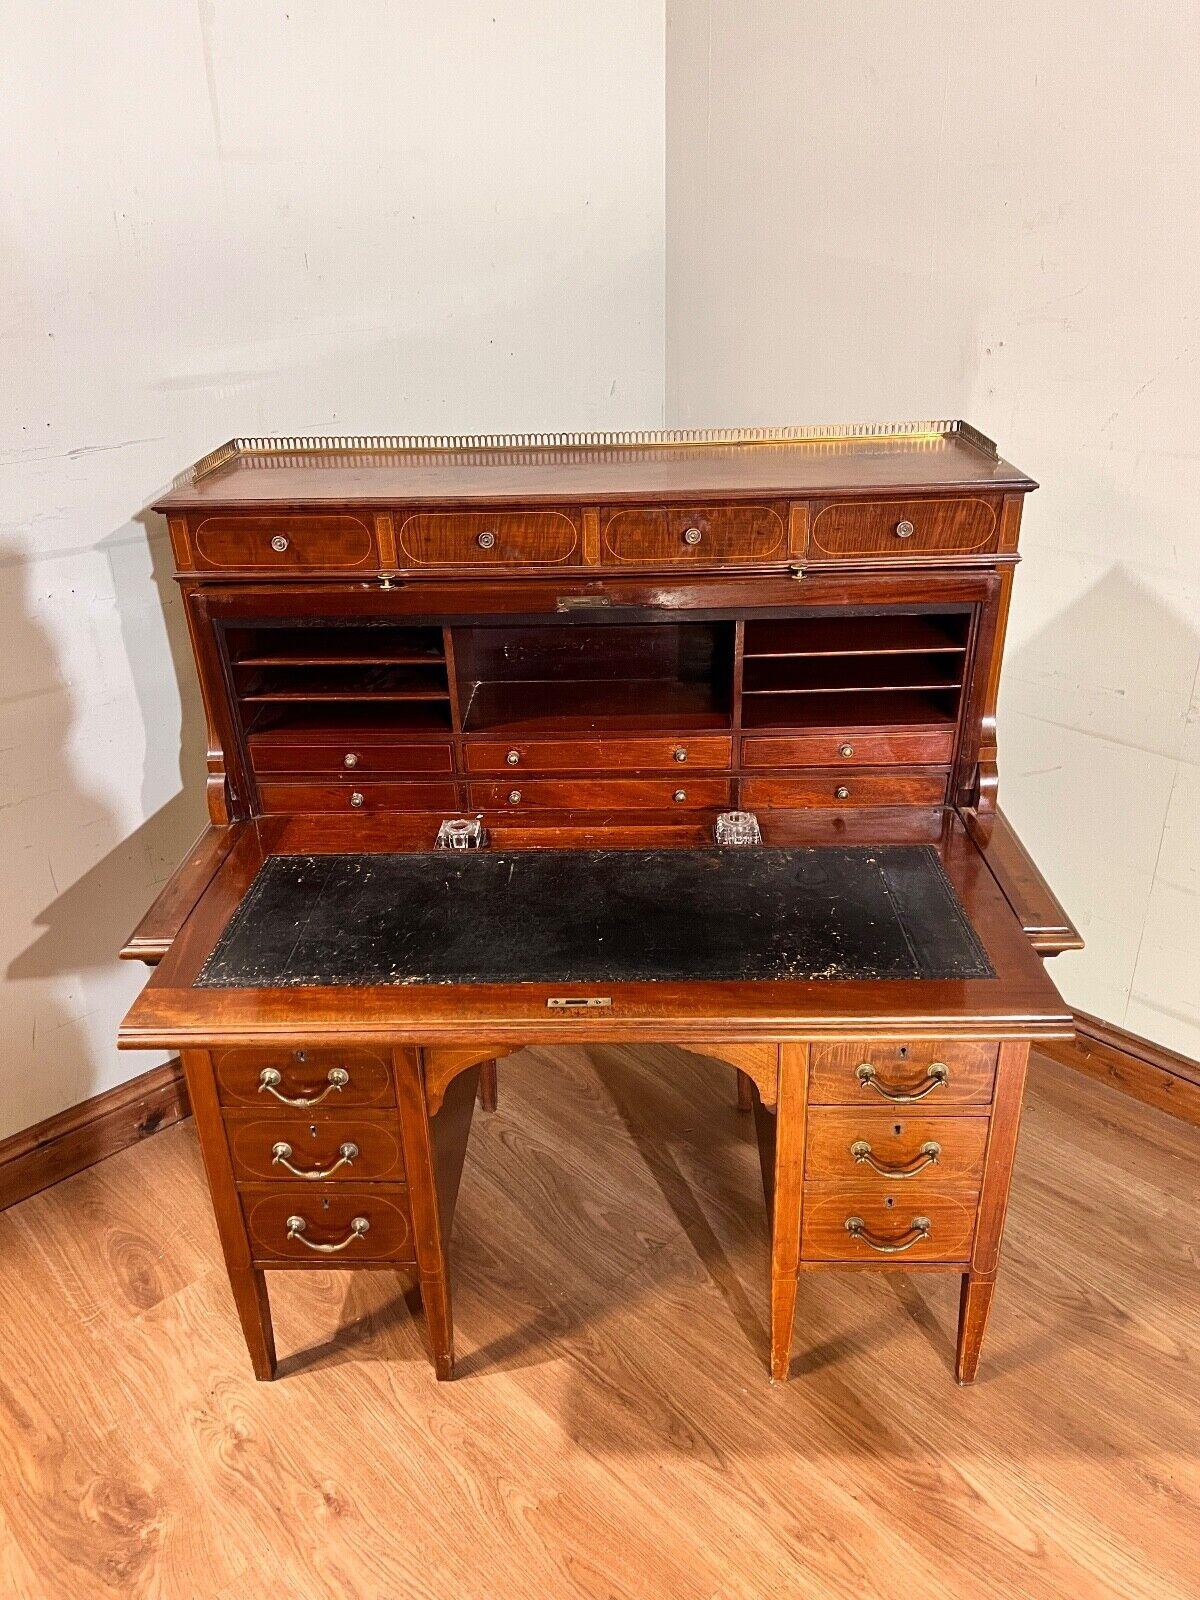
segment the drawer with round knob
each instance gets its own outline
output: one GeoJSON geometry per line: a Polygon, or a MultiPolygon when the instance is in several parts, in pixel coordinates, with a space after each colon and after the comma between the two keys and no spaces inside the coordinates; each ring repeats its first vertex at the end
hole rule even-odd
{"type": "Polygon", "coordinates": [[[404,1186],[296,1185],[241,1188],[240,1196],[252,1257],[257,1265],[294,1265],[349,1268],[370,1263],[415,1264],[416,1258],[408,1192],[404,1186]]]}
{"type": "Polygon", "coordinates": [[[628,809],[661,810],[729,807],[730,781],[708,777],[653,780],[604,778],[542,779],[523,780],[519,776],[510,781],[470,784],[469,808],[517,810],[545,808],[558,809],[624,810],[628,809]]]}
{"type": "Polygon", "coordinates": [[[808,1261],[880,1263],[890,1261],[899,1266],[918,1261],[965,1262],[969,1261],[977,1216],[977,1191],[934,1182],[922,1177],[909,1183],[880,1184],[857,1182],[804,1185],[802,1201],[801,1260],[808,1261]]]}
{"type": "Polygon", "coordinates": [[[578,511],[532,510],[526,511],[417,513],[401,519],[396,535],[400,563],[415,566],[463,566],[492,567],[508,563],[526,565],[564,565],[582,563],[581,515],[578,511]]]}
{"type": "Polygon", "coordinates": [[[732,759],[732,739],[725,737],[679,735],[653,738],[509,741],[469,739],[464,743],[465,763],[469,772],[492,773],[656,769],[667,770],[728,769],[732,759]]]}
{"type": "Polygon", "coordinates": [[[348,1116],[328,1112],[308,1118],[291,1115],[267,1116],[228,1115],[226,1132],[236,1177],[241,1181],[303,1182],[404,1181],[405,1171],[398,1122],[394,1113],[361,1112],[348,1116]]]}
{"type": "Polygon", "coordinates": [[[927,1040],[868,1040],[833,1044],[813,1044],[810,1054],[809,1098],[812,1105],[859,1105],[877,1109],[883,1106],[906,1107],[919,1104],[923,1113],[938,1113],[944,1106],[986,1105],[991,1101],[999,1047],[994,1043],[927,1040]]]}
{"type": "Polygon", "coordinates": [[[832,502],[815,511],[811,521],[807,557],[810,562],[832,559],[889,557],[901,558],[985,554],[995,549],[998,531],[997,504],[974,497],[832,502]]]}
{"type": "Polygon", "coordinates": [[[925,1115],[919,1106],[912,1110],[885,1108],[880,1102],[880,1109],[813,1106],[809,1112],[806,1135],[805,1182],[858,1181],[870,1184],[910,1184],[923,1175],[940,1182],[977,1188],[981,1180],[989,1125],[988,1116],[925,1115]]]}
{"type": "Polygon", "coordinates": [[[262,574],[325,571],[359,571],[379,566],[376,540],[368,519],[348,514],[272,515],[213,515],[197,520],[189,529],[189,544],[196,569],[262,574]]]}
{"type": "Polygon", "coordinates": [[[379,812],[426,810],[454,811],[458,805],[456,785],[451,783],[393,782],[359,782],[353,781],[335,783],[271,782],[258,784],[263,813],[287,813],[292,814],[337,812],[363,815],[379,812]]]}
{"type": "Polygon", "coordinates": [[[381,1053],[351,1049],[284,1049],[229,1048],[213,1052],[212,1058],[218,1096],[223,1104],[273,1113],[283,1110],[310,1114],[319,1108],[324,1112],[394,1104],[395,1096],[390,1064],[381,1053]]]}
{"type": "Polygon", "coordinates": [[[606,508],[602,514],[601,560],[608,564],[670,565],[681,561],[699,564],[786,562],[788,556],[786,507],[781,505],[740,505],[719,507],[606,508]]]}
{"type": "Polygon", "coordinates": [[[932,806],[941,804],[945,799],[948,771],[941,768],[902,770],[863,769],[855,767],[842,772],[827,770],[799,770],[784,776],[746,776],[742,786],[742,806],[747,809],[843,807],[932,806]]]}
{"type": "Polygon", "coordinates": [[[297,775],[335,772],[352,778],[355,774],[395,777],[415,773],[452,773],[454,768],[452,748],[448,740],[422,743],[387,743],[372,739],[355,738],[354,730],[347,729],[342,741],[266,738],[249,737],[247,743],[254,769],[258,774],[297,775]]]}
{"type": "Polygon", "coordinates": [[[953,726],[942,728],[886,731],[846,729],[781,736],[747,737],[742,744],[742,765],[747,768],[801,767],[805,766],[946,765],[953,756],[955,730],[953,726]]]}

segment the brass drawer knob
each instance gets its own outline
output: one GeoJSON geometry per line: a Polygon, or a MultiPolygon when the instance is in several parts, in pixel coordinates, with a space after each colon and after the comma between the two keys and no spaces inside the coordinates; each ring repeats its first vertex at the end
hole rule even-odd
{"type": "Polygon", "coordinates": [[[359,759],[358,755],[353,752],[347,752],[343,758],[343,765],[347,768],[353,768],[357,766],[359,759]]]}
{"type": "Polygon", "coordinates": [[[510,749],[506,755],[506,763],[511,766],[515,766],[519,764],[521,758],[519,750],[515,749],[510,749]]]}
{"type": "Polygon", "coordinates": [[[889,1167],[880,1163],[874,1155],[870,1143],[864,1139],[857,1139],[850,1145],[849,1152],[856,1164],[867,1164],[880,1175],[889,1179],[907,1179],[915,1176],[940,1160],[941,1144],[931,1140],[922,1145],[920,1154],[905,1166],[889,1167]]]}
{"type": "Polygon", "coordinates": [[[319,1104],[332,1092],[341,1092],[349,1083],[349,1072],[341,1067],[334,1067],[329,1070],[326,1087],[314,1096],[289,1096],[280,1092],[279,1086],[282,1080],[279,1070],[272,1067],[264,1067],[260,1073],[258,1092],[268,1092],[282,1103],[294,1107],[305,1108],[319,1104]]]}
{"type": "Polygon", "coordinates": [[[683,789],[677,789],[673,795],[673,800],[677,803],[682,803],[686,801],[687,797],[687,792],[683,789]]]}
{"type": "Polygon", "coordinates": [[[872,1234],[861,1217],[849,1215],[845,1222],[845,1229],[850,1236],[860,1241],[879,1253],[901,1253],[910,1249],[915,1245],[931,1236],[932,1229],[930,1218],[917,1216],[912,1218],[909,1228],[901,1235],[891,1240],[872,1234]]]}
{"type": "Polygon", "coordinates": [[[863,1061],[855,1068],[855,1077],[864,1088],[870,1087],[882,1097],[894,1103],[910,1103],[922,1099],[939,1087],[949,1083],[949,1068],[944,1062],[934,1061],[928,1066],[925,1083],[913,1090],[896,1089],[880,1081],[873,1063],[863,1061]]]}
{"type": "Polygon", "coordinates": [[[287,537],[281,534],[274,535],[270,542],[272,550],[278,553],[285,553],[289,547],[289,541],[287,537]]]}
{"type": "Polygon", "coordinates": [[[362,1216],[355,1216],[351,1221],[349,1234],[339,1242],[327,1244],[314,1243],[305,1237],[307,1222],[303,1216],[293,1215],[287,1218],[287,1237],[288,1241],[297,1240],[313,1251],[329,1254],[338,1252],[362,1237],[369,1231],[369,1220],[362,1216]]]}
{"type": "Polygon", "coordinates": [[[895,536],[901,539],[907,539],[913,536],[915,529],[913,522],[907,519],[903,519],[895,525],[895,536]]]}
{"type": "Polygon", "coordinates": [[[854,746],[849,743],[844,743],[839,746],[838,753],[843,758],[849,758],[853,756],[854,752],[854,746]]]}
{"type": "Polygon", "coordinates": [[[490,550],[495,546],[496,540],[496,535],[494,531],[486,530],[480,532],[477,537],[477,543],[480,549],[485,550],[490,550]]]}
{"type": "Polygon", "coordinates": [[[287,1141],[277,1141],[272,1148],[272,1164],[281,1166],[295,1176],[307,1180],[327,1179],[337,1172],[341,1166],[353,1164],[360,1154],[359,1147],[351,1141],[344,1142],[340,1147],[338,1159],[326,1168],[299,1168],[292,1164],[293,1148],[287,1141]]]}
{"type": "Polygon", "coordinates": [[[839,800],[847,800],[850,796],[850,789],[844,785],[839,785],[835,790],[835,797],[839,800]]]}
{"type": "Polygon", "coordinates": [[[686,529],[683,534],[683,540],[684,544],[690,547],[698,546],[702,541],[703,534],[700,528],[693,526],[686,529]]]}
{"type": "Polygon", "coordinates": [[[676,747],[673,751],[673,760],[678,763],[684,763],[688,758],[688,752],[686,748],[682,747],[676,747]]]}
{"type": "Polygon", "coordinates": [[[364,803],[364,796],[362,792],[354,791],[349,798],[349,803],[352,808],[361,808],[364,803]]]}
{"type": "Polygon", "coordinates": [[[522,797],[522,792],[518,789],[512,789],[508,795],[508,803],[512,805],[517,805],[521,803],[522,797]]]}

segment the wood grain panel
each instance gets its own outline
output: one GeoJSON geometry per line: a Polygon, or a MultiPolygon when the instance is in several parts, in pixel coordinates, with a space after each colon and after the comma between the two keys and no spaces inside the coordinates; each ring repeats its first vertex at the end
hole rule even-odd
{"type": "Polygon", "coordinates": [[[376,812],[436,810],[449,814],[458,809],[457,789],[453,783],[425,783],[418,781],[380,781],[376,779],[335,783],[273,782],[259,783],[259,796],[264,813],[305,813],[339,812],[352,815],[376,812]]]}
{"type": "Polygon", "coordinates": [[[680,507],[666,506],[609,510],[602,513],[604,562],[617,564],[706,563],[740,563],[787,559],[787,533],[781,509],[770,506],[740,505],[723,507],[680,507]]]}
{"type": "Polygon", "coordinates": [[[354,1115],[325,1113],[307,1118],[293,1116],[229,1117],[225,1126],[236,1177],[242,1182],[269,1181],[295,1183],[297,1174],[273,1157],[277,1146],[282,1143],[292,1148],[286,1160],[302,1174],[332,1172],[323,1182],[404,1181],[404,1166],[398,1126],[394,1115],[361,1113],[354,1115]],[[355,1153],[346,1160],[345,1145],[354,1145],[355,1153]]]}
{"type": "Polygon", "coordinates": [[[983,500],[973,498],[924,500],[907,498],[873,502],[836,502],[821,509],[813,518],[809,542],[811,559],[888,555],[898,558],[936,554],[962,555],[991,549],[995,545],[997,522],[995,507],[983,500]]]}
{"type": "Polygon", "coordinates": [[[527,565],[559,565],[582,560],[580,515],[568,514],[558,511],[524,511],[520,512],[454,512],[413,514],[401,520],[397,537],[401,561],[417,566],[464,565],[487,567],[515,563],[527,565]]]}
{"type": "Polygon", "coordinates": [[[694,768],[727,768],[731,765],[732,739],[692,735],[684,733],[674,737],[614,739],[606,738],[571,740],[490,740],[478,738],[464,740],[464,758],[468,772],[517,774],[527,772],[640,769],[662,768],[677,771],[681,778],[694,768]]]}
{"type": "Polygon", "coordinates": [[[742,805],[749,809],[830,807],[897,806],[902,805],[925,806],[941,804],[945,797],[947,774],[945,769],[929,769],[901,772],[883,772],[873,769],[849,768],[844,771],[815,770],[786,776],[746,776],[742,786],[742,805]]]}
{"type": "Polygon", "coordinates": [[[891,1263],[936,1262],[967,1263],[975,1230],[976,1197],[974,1191],[940,1187],[921,1178],[892,1186],[857,1183],[805,1185],[801,1247],[803,1262],[891,1263]],[[930,1225],[927,1237],[916,1236],[914,1221],[923,1217],[930,1225]],[[860,1235],[849,1232],[846,1225],[850,1218],[860,1218],[865,1231],[860,1235]]]}
{"type": "Polygon", "coordinates": [[[262,1070],[270,1068],[279,1072],[278,1094],[295,1098],[325,1095],[320,1103],[328,1110],[343,1110],[348,1107],[394,1103],[394,1092],[390,1068],[380,1054],[354,1049],[296,1049],[282,1048],[221,1048],[212,1053],[218,1095],[223,1104],[248,1106],[267,1111],[288,1110],[273,1095],[260,1087],[262,1070]],[[326,1093],[333,1068],[344,1069],[349,1078],[342,1088],[326,1093]]]}
{"type": "Polygon", "coordinates": [[[398,776],[416,772],[454,772],[453,751],[450,742],[385,742],[356,738],[354,730],[347,729],[340,741],[306,740],[299,736],[292,740],[248,741],[253,767],[259,773],[301,774],[336,772],[349,778],[371,775],[398,776]]]}
{"type": "Polygon", "coordinates": [[[990,1102],[997,1061],[996,1044],[917,1039],[908,1041],[868,1040],[851,1043],[816,1043],[812,1046],[810,1096],[813,1104],[866,1106],[876,1109],[889,1103],[888,1094],[917,1094],[928,1089],[919,1103],[922,1113],[936,1113],[943,1107],[990,1102]],[[947,1067],[947,1080],[930,1089],[931,1069],[937,1063],[947,1067]],[[866,1062],[874,1069],[874,1081],[863,1082],[858,1068],[866,1062]]]}
{"type": "Polygon", "coordinates": [[[197,568],[260,571],[283,575],[304,570],[361,568],[375,563],[376,549],[373,532],[366,522],[351,515],[216,515],[203,518],[193,525],[192,540],[197,568]]]}
{"type": "Polygon", "coordinates": [[[742,765],[748,768],[823,766],[920,765],[949,765],[954,750],[955,730],[953,726],[912,731],[903,730],[869,731],[847,726],[839,730],[798,733],[794,735],[751,737],[742,741],[742,765]]]}
{"type": "Polygon", "coordinates": [[[685,810],[701,807],[727,807],[730,799],[730,782],[710,777],[699,778],[682,774],[676,779],[614,779],[603,777],[573,780],[524,779],[519,776],[502,783],[471,783],[469,790],[469,808],[553,808],[576,809],[633,808],[685,810]]]}
{"type": "Polygon", "coordinates": [[[938,1182],[977,1187],[982,1174],[989,1124],[987,1116],[963,1117],[922,1115],[917,1108],[910,1116],[903,1107],[898,1111],[812,1107],[809,1112],[805,1173],[806,1182],[829,1181],[857,1181],[880,1184],[891,1182],[913,1183],[914,1177],[897,1176],[918,1167],[938,1182]],[[882,1174],[869,1164],[860,1147],[867,1145],[869,1158],[886,1171],[882,1174]],[[928,1166],[930,1144],[937,1146],[936,1162],[928,1166]]]}
{"type": "Polygon", "coordinates": [[[263,1189],[242,1187],[241,1201],[254,1262],[321,1269],[388,1263],[416,1264],[416,1256],[407,1190],[402,1186],[361,1187],[327,1184],[296,1184],[263,1189]],[[288,1221],[293,1215],[304,1220],[302,1233],[289,1235],[288,1221]],[[355,1234],[352,1221],[361,1216],[369,1226],[361,1235],[355,1234]],[[342,1246],[332,1255],[312,1247],[323,1245],[342,1246]]]}

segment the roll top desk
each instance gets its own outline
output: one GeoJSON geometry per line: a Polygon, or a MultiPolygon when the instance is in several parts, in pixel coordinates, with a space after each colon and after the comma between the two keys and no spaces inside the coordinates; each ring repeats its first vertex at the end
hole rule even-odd
{"type": "Polygon", "coordinates": [[[419,1284],[437,1374],[453,1370],[448,1237],[477,1089],[492,1103],[496,1059],[531,1042],[668,1041],[737,1068],[739,1095],[754,1117],[771,1220],[771,1372],[786,1377],[799,1274],[828,1268],[950,1270],[963,1277],[957,1377],[973,1379],[995,1279],[1029,1046],[1072,1030],[1041,960],[1080,941],[997,805],[996,698],[1024,495],[1035,486],[963,422],[882,427],[541,438],[236,440],[195,465],[163,500],[207,715],[209,827],[123,950],[157,968],[122,1027],[121,1045],[181,1049],[234,1297],[258,1376],[275,1371],[265,1272],[328,1265],[399,1269],[419,1284]],[[753,843],[715,843],[718,819],[732,812],[753,843]],[[451,859],[438,837],[474,843],[451,859]]]}

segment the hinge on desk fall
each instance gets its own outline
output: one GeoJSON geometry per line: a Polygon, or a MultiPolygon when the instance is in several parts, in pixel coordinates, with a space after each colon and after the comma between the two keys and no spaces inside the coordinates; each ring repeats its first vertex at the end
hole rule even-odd
{"type": "Polygon", "coordinates": [[[804,577],[805,569],[803,565],[797,562],[788,563],[788,572],[790,577],[796,581],[800,581],[804,577]]]}

